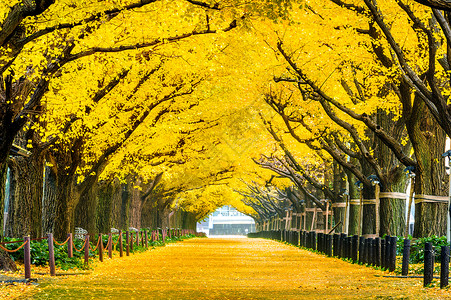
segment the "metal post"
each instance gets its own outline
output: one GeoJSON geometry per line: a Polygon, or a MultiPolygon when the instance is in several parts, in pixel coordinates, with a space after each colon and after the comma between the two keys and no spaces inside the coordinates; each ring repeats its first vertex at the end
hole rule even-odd
{"type": "Polygon", "coordinates": [[[87,265],[89,262],[89,236],[90,235],[86,234],[85,239],[84,256],[84,263],[87,265]]]}
{"type": "Polygon", "coordinates": [[[120,257],[123,257],[123,245],[122,234],[122,230],[120,230],[119,233],[119,241],[118,241],[120,248],[119,246],[120,250],[120,257]]]}
{"type": "Polygon", "coordinates": [[[102,234],[99,234],[99,242],[98,251],[99,257],[99,261],[103,262],[103,245],[102,234]]]}
{"type": "Polygon", "coordinates": [[[70,234],[69,232],[68,237],[69,238],[67,246],[68,250],[68,257],[71,258],[73,257],[73,236],[71,232],[70,234]]]}
{"type": "Polygon", "coordinates": [[[108,234],[109,238],[108,251],[108,255],[111,260],[112,257],[112,246],[113,242],[112,238],[112,234],[111,232],[108,234]]]}
{"type": "Polygon", "coordinates": [[[50,276],[55,276],[56,274],[55,262],[54,251],[53,239],[53,235],[52,233],[48,233],[47,236],[48,245],[49,259],[50,276]]]}
{"type": "Polygon", "coordinates": [[[30,238],[29,236],[25,236],[24,239],[24,243],[26,243],[24,247],[24,267],[25,279],[29,279],[31,276],[31,263],[30,242],[30,238]]]}
{"type": "Polygon", "coordinates": [[[126,234],[126,256],[129,256],[130,252],[130,248],[129,237],[129,232],[127,229],[126,234]]]}

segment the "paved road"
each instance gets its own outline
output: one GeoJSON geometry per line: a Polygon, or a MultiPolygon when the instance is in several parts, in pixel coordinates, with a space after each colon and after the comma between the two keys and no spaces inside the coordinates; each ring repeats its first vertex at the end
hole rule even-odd
{"type": "Polygon", "coordinates": [[[333,258],[328,258],[273,241],[258,239],[203,239],[199,238],[184,241],[121,259],[117,258],[99,264],[91,275],[85,276],[52,279],[52,283],[39,288],[40,292],[31,298],[36,299],[207,299],[451,299],[451,293],[442,291],[437,288],[423,289],[421,279],[395,279],[382,277],[386,273],[352,264],[333,258]]]}

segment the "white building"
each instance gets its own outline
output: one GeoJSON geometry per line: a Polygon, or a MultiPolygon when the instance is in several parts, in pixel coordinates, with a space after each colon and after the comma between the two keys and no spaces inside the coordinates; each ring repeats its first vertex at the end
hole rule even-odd
{"type": "Polygon", "coordinates": [[[209,216],[206,220],[202,222],[197,224],[197,232],[204,232],[208,235],[245,235],[250,232],[255,232],[255,224],[254,219],[238,211],[234,208],[230,206],[224,206],[219,208],[209,216]]]}

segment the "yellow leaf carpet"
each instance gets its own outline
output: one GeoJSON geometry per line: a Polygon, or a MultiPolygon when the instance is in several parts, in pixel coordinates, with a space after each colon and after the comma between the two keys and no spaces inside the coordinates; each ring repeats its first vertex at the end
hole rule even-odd
{"type": "Polygon", "coordinates": [[[88,275],[61,277],[45,280],[30,294],[21,298],[38,299],[451,299],[451,292],[437,288],[422,288],[422,279],[384,278],[388,273],[330,258],[270,240],[237,238],[231,239],[195,238],[128,257],[108,259],[103,263],[97,263],[92,273],[88,275]]]}

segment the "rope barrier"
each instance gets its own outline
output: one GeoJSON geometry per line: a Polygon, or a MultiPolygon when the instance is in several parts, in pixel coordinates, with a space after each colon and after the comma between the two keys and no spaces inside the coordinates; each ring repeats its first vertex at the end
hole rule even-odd
{"type": "Polygon", "coordinates": [[[1,245],[0,244],[0,248],[7,252],[12,253],[16,252],[25,246],[28,242],[27,240],[26,242],[22,242],[24,243],[16,249],[14,250],[10,250],[6,248],[1,245]]]}
{"type": "Polygon", "coordinates": [[[16,240],[18,241],[14,241],[4,242],[0,243],[0,245],[10,244],[15,243],[20,243],[24,241],[22,240],[16,240]]]}
{"type": "Polygon", "coordinates": [[[53,241],[56,245],[63,246],[64,245],[69,241],[70,237],[70,236],[64,241],[66,242],[61,243],[57,242],[53,236],[53,241]]]}
{"type": "Polygon", "coordinates": [[[97,242],[97,244],[93,250],[92,248],[90,244],[89,247],[91,250],[92,251],[94,251],[93,252],[97,250],[98,247],[101,239],[100,240],[100,235],[97,242]]]}
{"type": "Polygon", "coordinates": [[[116,247],[116,246],[119,242],[120,239],[119,236],[115,244],[113,241],[113,246],[116,247]]]}
{"type": "Polygon", "coordinates": [[[108,236],[107,246],[106,244],[105,249],[108,249],[109,246],[111,241],[112,241],[112,235],[110,239],[110,236],[108,236]]]}
{"type": "Polygon", "coordinates": [[[46,237],[43,237],[39,238],[29,239],[32,241],[37,241],[49,239],[46,237]]]}
{"type": "Polygon", "coordinates": [[[87,241],[85,238],[84,243],[81,249],[79,251],[76,247],[74,242],[73,246],[74,248],[77,252],[81,252],[84,248],[86,244],[86,240],[87,241]]]}

